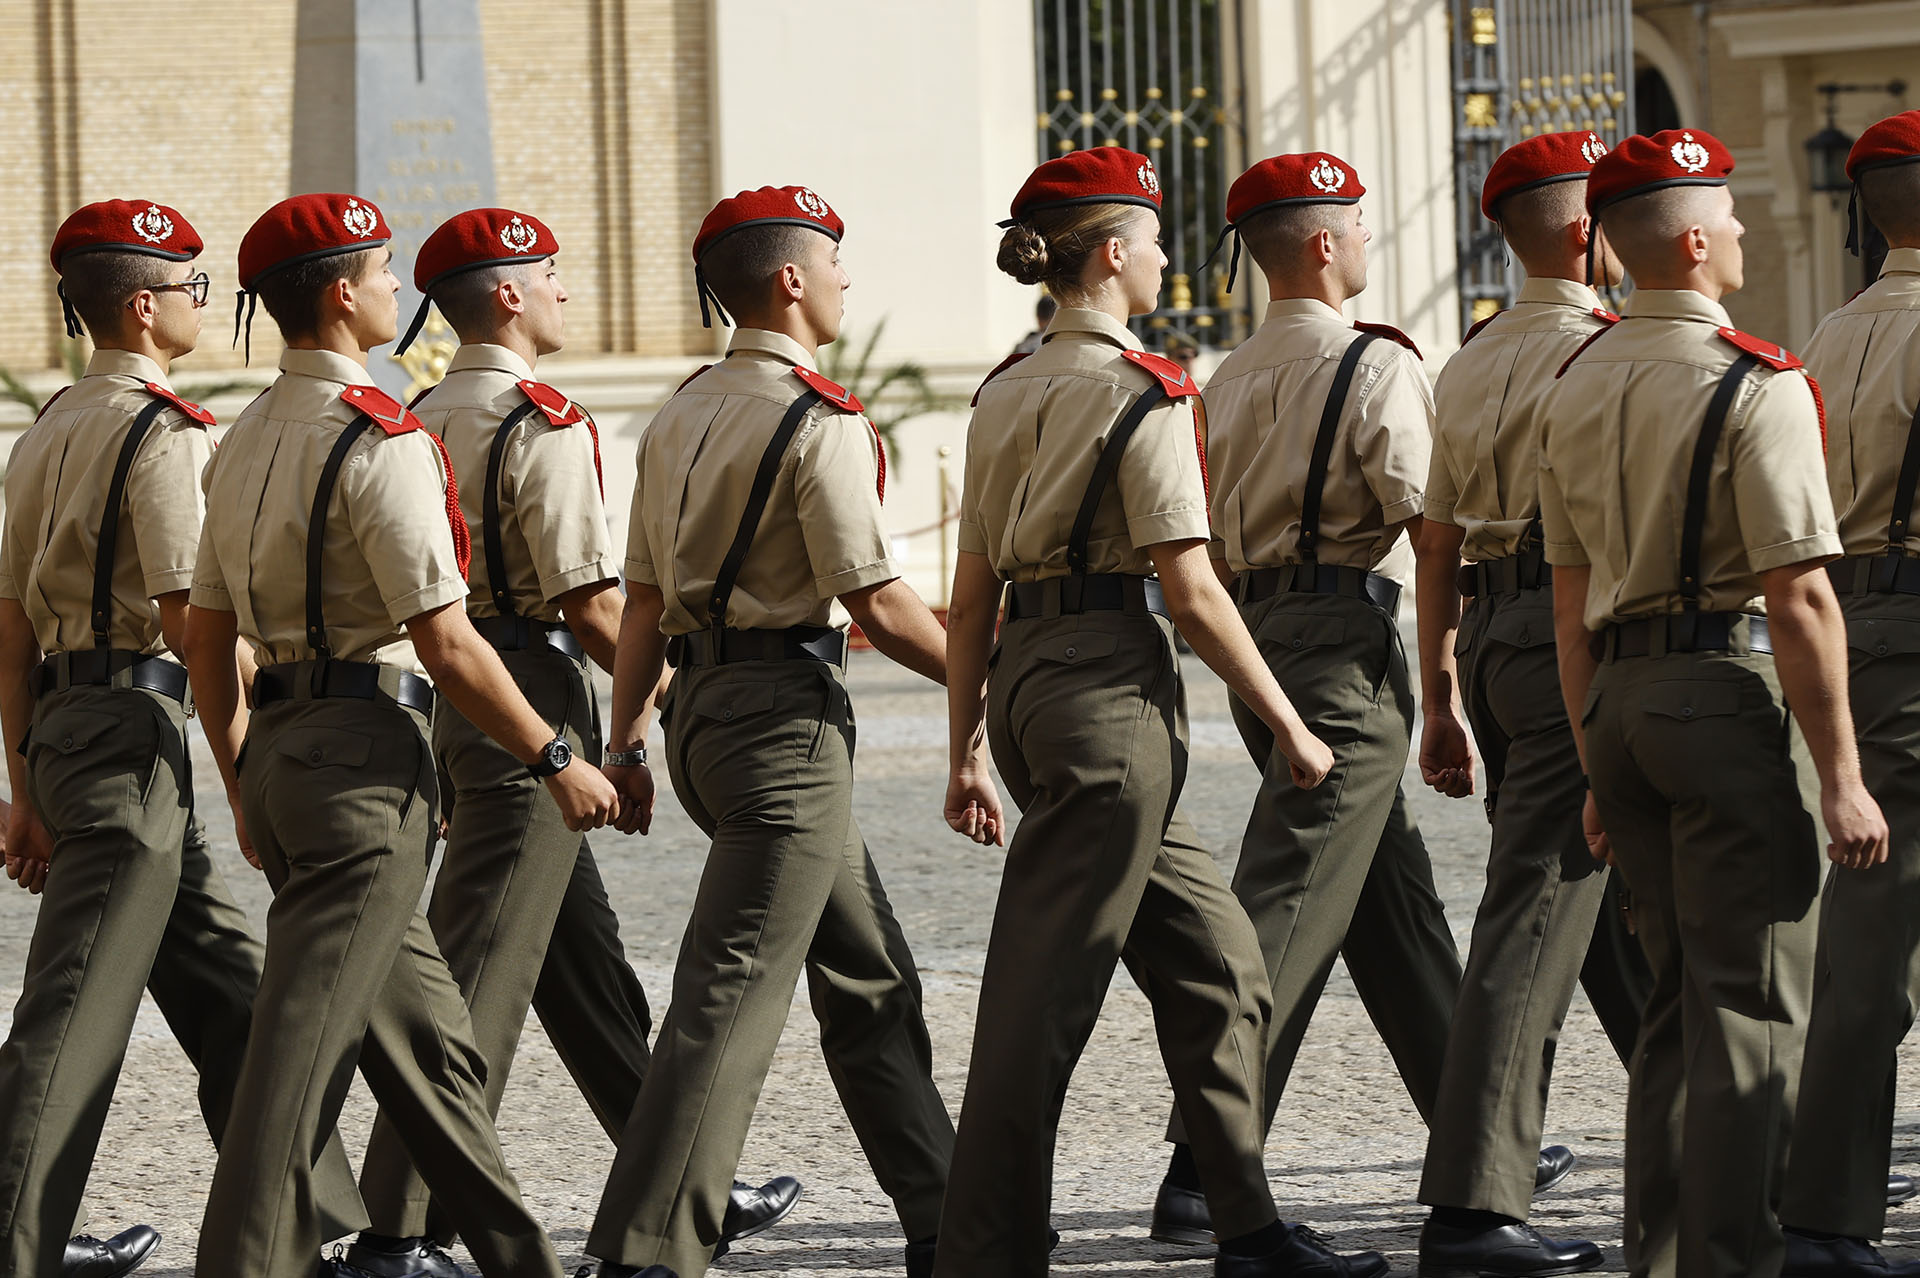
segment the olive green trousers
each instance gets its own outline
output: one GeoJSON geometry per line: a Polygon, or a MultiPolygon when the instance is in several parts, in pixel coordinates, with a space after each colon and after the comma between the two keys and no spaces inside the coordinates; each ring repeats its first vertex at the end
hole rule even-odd
{"type": "Polygon", "coordinates": [[[1555,1049],[1576,982],[1582,981],[1623,1061],[1629,1060],[1652,979],[1645,958],[1617,908],[1607,906],[1608,868],[1589,854],[1581,827],[1586,781],[1561,697],[1550,588],[1476,599],[1465,611],[1457,642],[1462,698],[1483,766],[1481,781],[1492,829],[1486,876],[1446,1054],[1423,1167],[1420,1202],[1490,1211],[1524,1220],[1529,1215],[1555,1049]]]}
{"type": "MultiPolygon", "coordinates": [[[[506,1168],[484,1093],[485,1064],[474,1042],[465,1002],[417,906],[426,881],[436,819],[435,773],[421,716],[390,703],[336,698],[271,703],[253,715],[239,770],[244,818],[275,895],[269,912],[261,993],[203,1223],[196,1272],[202,1278],[311,1278],[321,1234],[314,1198],[314,1156],[341,1109],[356,1065],[488,1278],[559,1278],[559,1262],[506,1168]]],[[[304,667],[295,667],[291,684],[307,689],[304,667]]]]}
{"type": "Polygon", "coordinates": [[[1263,1163],[1262,1069],[1271,1005],[1254,931],[1178,804],[1188,764],[1186,701],[1170,624],[1149,614],[1093,613],[1016,620],[1003,627],[990,674],[987,726],[995,762],[1022,814],[1009,844],[981,986],[969,1075],[936,1263],[939,1278],[1031,1278],[1048,1273],[1052,1178],[1057,1127],[1070,1078],[1121,961],[1152,1004],[1161,1055],[1180,1105],[1217,1232],[1229,1238],[1257,1231],[1277,1218],[1263,1163]]]}
{"type": "MultiPolygon", "coordinates": [[[[431,735],[450,827],[426,918],[469,1007],[475,1041],[486,1064],[485,1091],[489,1110],[496,1115],[530,1006],[536,1009],[551,1040],[610,1137],[617,1139],[637,1097],[649,1060],[650,1009],[624,950],[588,841],[570,830],[543,782],[442,698],[437,699],[431,735]]],[[[429,1236],[449,1244],[457,1231],[450,1213],[434,1202],[394,1123],[383,1114],[375,1123],[359,1183],[376,1231],[395,1237],[429,1236]]],[[[527,700],[582,759],[598,763],[601,747],[592,685],[585,667],[560,652],[539,648],[500,654],[527,700]]]]}
{"type": "Polygon", "coordinates": [[[929,1237],[937,1230],[953,1139],[952,1123],[931,1075],[932,1056],[917,969],[851,810],[854,721],[842,670],[817,661],[745,661],[678,671],[663,702],[669,769],[676,797],[712,842],[674,973],[672,998],[639,1097],[621,1138],[586,1249],[594,1257],[636,1267],[663,1263],[683,1278],[705,1275],[719,1234],[734,1173],[804,967],[827,1066],[855,1135],[910,1240],[929,1237]]]}
{"type": "MultiPolygon", "coordinates": [[[[150,993],[199,1074],[198,1098],[203,1121],[217,1146],[223,1138],[261,974],[262,951],[208,851],[204,828],[195,816],[182,705],[133,688],[82,687],[45,694],[36,704],[27,746],[29,791],[53,839],[53,857],[29,950],[23,988],[0,1060],[0,1273],[12,1278],[59,1274],[145,988],[150,993]]],[[[350,1232],[365,1222],[338,1137],[329,1132],[315,1169],[316,1213],[328,1238],[350,1232]]]]}
{"type": "Polygon", "coordinates": [[[1897,1049],[1913,1023],[1920,992],[1920,597],[1892,594],[1843,596],[1849,646],[1851,703],[1865,782],[1887,818],[1892,838],[1887,862],[1865,870],[1832,870],[1826,883],[1815,967],[1814,990],[1793,1140],[1780,1218],[1788,1226],[1861,1238],[1880,1238],[1886,1220],[1885,1177],[1891,1154],[1897,1049]]]}
{"type": "Polygon", "coordinates": [[[1631,1070],[1627,1111],[1624,1233],[1629,1270],[1634,1275],[1770,1278],[1781,1270],[1785,1249],[1774,1213],[1784,1174],[1810,1003],[1821,857],[1815,819],[1819,801],[1805,747],[1784,707],[1770,654],[1675,653],[1607,661],[1597,672],[1584,712],[1588,770],[1600,817],[1634,897],[1634,914],[1655,981],[1631,1070]]]}

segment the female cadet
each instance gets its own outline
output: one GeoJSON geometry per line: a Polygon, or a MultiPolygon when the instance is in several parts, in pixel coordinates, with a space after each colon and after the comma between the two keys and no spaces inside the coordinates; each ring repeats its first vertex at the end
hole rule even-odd
{"type": "Polygon", "coordinates": [[[1270,1001],[1255,933],[1177,805],[1187,758],[1185,700],[1172,640],[1175,627],[1271,729],[1299,785],[1317,785],[1333,762],[1269,674],[1209,562],[1204,446],[1191,376],[1142,348],[1125,321],[1155,308],[1166,259],[1157,242],[1160,188],[1149,158],[1106,146],[1043,163],[1016,195],[998,266],[1024,284],[1044,283],[1061,304],[1037,353],[1008,361],[981,387],[970,431],[948,643],[953,770],[945,812],[952,827],[981,842],[999,842],[1002,819],[981,730],[1024,816],[1009,851],[986,963],[971,1065],[937,1251],[936,1276],[1046,1274],[1054,1137],[1067,1083],[1121,957],[1153,1004],[1164,1060],[1180,1105],[1199,1111],[1194,1150],[1222,1245],[1215,1273],[1236,1278],[1285,1274],[1376,1275],[1387,1267],[1378,1254],[1334,1257],[1310,1231],[1279,1223],[1263,1169],[1262,1061],[1270,1001]],[[1003,580],[1011,582],[998,648],[993,650],[1003,580]]]}

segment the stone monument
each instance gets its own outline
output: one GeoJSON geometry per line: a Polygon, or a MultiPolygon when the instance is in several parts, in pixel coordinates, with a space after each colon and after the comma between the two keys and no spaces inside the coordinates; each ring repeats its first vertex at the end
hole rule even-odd
{"type": "MultiPolygon", "coordinates": [[[[379,205],[393,230],[394,272],[401,279],[400,326],[403,332],[421,299],[413,287],[413,262],[421,242],[442,220],[458,212],[495,203],[493,160],[478,0],[300,0],[297,20],[291,177],[291,192],[342,191],[368,196],[379,205]]],[[[369,362],[375,380],[383,389],[408,397],[441,378],[454,338],[436,313],[404,357],[396,360],[388,347],[375,352],[369,362]]]]}

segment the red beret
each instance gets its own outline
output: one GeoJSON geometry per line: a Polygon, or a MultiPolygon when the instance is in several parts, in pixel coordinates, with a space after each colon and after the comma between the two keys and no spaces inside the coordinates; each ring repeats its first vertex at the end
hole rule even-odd
{"type": "Polygon", "coordinates": [[[414,279],[416,289],[424,294],[445,277],[470,269],[549,258],[559,251],[558,241],[546,225],[531,215],[498,208],[485,208],[466,211],[446,220],[427,237],[416,256],[414,279]]]}
{"type": "Polygon", "coordinates": [[[1595,163],[1588,181],[1587,210],[1596,217],[1603,209],[1629,197],[1676,186],[1725,186],[1735,163],[1724,143],[1702,130],[1664,130],[1652,136],[1632,135],[1595,163]]]}
{"type": "Polygon", "coordinates": [[[1882,120],[1869,127],[1854,144],[1847,159],[1846,172],[1849,179],[1857,181],[1859,174],[1867,170],[1920,160],[1920,110],[1909,110],[1882,120]]]}
{"type": "Polygon", "coordinates": [[[1482,213],[1489,220],[1496,220],[1495,210],[1500,201],[1511,195],[1562,181],[1587,179],[1598,161],[1609,153],[1606,144],[1593,132],[1565,131],[1539,134],[1509,147],[1493,163],[1484,182],[1481,204],[1482,213]]]}
{"type": "Polygon", "coordinates": [[[148,201],[112,200],[89,204],[71,214],[60,226],[52,243],[51,259],[54,270],[60,271],[63,258],[70,254],[109,250],[139,253],[174,261],[192,260],[205,246],[196,231],[177,210],[148,201]]]}
{"type": "Polygon", "coordinates": [[[717,204],[704,219],[695,238],[692,252],[696,263],[717,240],[732,232],[751,225],[783,224],[804,226],[820,231],[838,242],[844,234],[844,223],[829,205],[811,189],[803,186],[760,187],[740,193],[717,204]]]}
{"type": "Polygon", "coordinates": [[[1162,204],[1161,185],[1152,159],[1142,154],[1115,146],[1101,146],[1075,151],[1040,164],[1020,188],[1011,205],[1011,219],[1000,224],[1009,227],[1037,211],[1074,205],[1116,203],[1134,204],[1159,210],[1162,204]]]}
{"type": "Polygon", "coordinates": [[[310,260],[382,246],[390,240],[391,232],[376,204],[351,194],[318,193],[295,196],[277,203],[259,217],[243,237],[238,254],[239,281],[244,291],[254,291],[261,278],[275,271],[310,260]]]}
{"type": "Polygon", "coordinates": [[[1299,154],[1283,154],[1259,161],[1234,181],[1228,193],[1226,209],[1228,221],[1236,224],[1255,214],[1276,207],[1313,204],[1355,204],[1366,192],[1351,165],[1330,154],[1318,151],[1299,154]]]}

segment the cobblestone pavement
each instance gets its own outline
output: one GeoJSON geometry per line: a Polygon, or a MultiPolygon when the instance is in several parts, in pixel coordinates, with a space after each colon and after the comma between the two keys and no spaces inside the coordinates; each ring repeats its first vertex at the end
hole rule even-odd
{"type": "MultiPolygon", "coordinates": [[[[961,1100],[979,976],[998,878],[998,855],[951,836],[938,817],[944,789],[944,701],[939,691],[872,654],[857,654],[851,677],[860,727],[857,811],[924,973],[939,1083],[956,1114],[961,1100]]],[[[1282,1212],[1331,1233],[1343,1247],[1378,1247],[1410,1275],[1422,1211],[1414,1200],[1426,1133],[1348,982],[1335,972],[1282,1107],[1267,1159],[1282,1212]]],[[[1160,1136],[1170,1096],[1154,1043],[1148,1006],[1121,970],[1068,1097],[1057,1154],[1054,1217],[1064,1237],[1053,1261],[1058,1274],[1199,1276],[1211,1272],[1208,1253],[1153,1244],[1146,1236],[1146,1214],[1165,1158],[1160,1136]]],[[[803,992],[782,1041],[741,1166],[745,1177],[793,1173],[806,1183],[805,1199],[782,1227],[742,1244],[715,1272],[858,1278],[902,1273],[899,1227],[864,1163],[821,1064],[803,992]]],[[[166,1242],[143,1274],[187,1276],[214,1154],[195,1109],[193,1072],[149,1001],[140,1018],[90,1186],[90,1230],[106,1234],[140,1220],[160,1227],[166,1242]]],[[[500,1129],[510,1163],[569,1266],[578,1263],[612,1150],[535,1021],[529,1025],[505,1098],[500,1129]]],[[[1582,1161],[1565,1186],[1537,1202],[1534,1220],[1548,1234],[1590,1236],[1609,1249],[1609,1272],[1619,1272],[1623,1073],[1582,996],[1577,996],[1558,1054],[1547,1139],[1572,1145],[1582,1161]]],[[[705,843],[668,795],[649,839],[601,835],[595,841],[633,963],[660,1000],[701,866],[705,843]]],[[[1188,657],[1194,752],[1184,807],[1229,870],[1257,779],[1228,720],[1222,685],[1188,657]]],[[[1410,773],[1408,786],[1462,950],[1480,888],[1487,833],[1479,802],[1439,799],[1410,773]]],[[[235,889],[259,921],[268,900],[261,879],[239,859],[213,771],[200,742],[199,794],[235,889]]],[[[10,1018],[34,917],[32,899],[0,884],[0,1006],[10,1018]]],[[[371,1123],[371,1102],[357,1083],[341,1129],[356,1157],[371,1123]]],[[[1899,1112],[1895,1162],[1911,1165],[1920,1142],[1920,1113],[1908,1105],[1899,1112]]],[[[1893,1213],[1889,1240],[1896,1254],[1918,1245],[1919,1207],[1893,1213]]]]}

